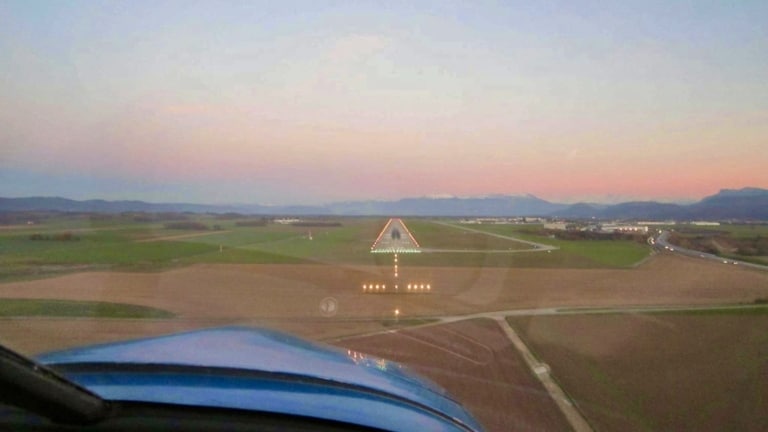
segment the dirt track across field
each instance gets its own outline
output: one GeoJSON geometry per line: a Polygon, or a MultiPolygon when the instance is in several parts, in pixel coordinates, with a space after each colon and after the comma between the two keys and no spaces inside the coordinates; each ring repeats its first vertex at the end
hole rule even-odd
{"type": "Polygon", "coordinates": [[[214,231],[199,233],[184,234],[165,236],[148,238],[144,239],[136,240],[136,243],[142,243],[162,241],[173,240],[185,239],[211,235],[218,234],[227,233],[231,231],[225,230],[218,230],[214,231]]]}
{"type": "Polygon", "coordinates": [[[566,431],[570,429],[567,422],[541,384],[534,376],[497,323],[489,319],[476,319],[461,322],[401,331],[371,336],[346,338],[335,343],[340,346],[401,362],[437,382],[466,406],[488,431],[528,430],[533,431],[566,431]]]}
{"type": "Polygon", "coordinates": [[[398,309],[400,319],[469,314],[480,312],[530,308],[745,303],[768,297],[768,273],[672,255],[657,255],[639,268],[627,269],[407,268],[402,277],[431,281],[432,294],[363,294],[362,283],[383,277],[384,268],[370,266],[294,265],[200,265],[159,273],[88,272],[47,279],[0,284],[0,298],[37,298],[117,302],[149,306],[167,310],[179,316],[173,320],[142,320],[35,318],[0,319],[0,341],[27,352],[40,352],[45,350],[215,326],[260,323],[316,339],[380,330],[384,321],[392,319],[394,310],[398,309]],[[327,318],[319,306],[327,296],[335,299],[337,307],[333,316],[327,318]]]}
{"type": "MultiPolygon", "coordinates": [[[[561,429],[562,413],[550,413],[543,388],[520,363],[520,359],[496,323],[491,320],[451,323],[381,335],[397,309],[401,321],[421,317],[454,316],[481,312],[537,308],[723,304],[728,303],[752,303],[759,298],[768,298],[768,272],[660,253],[633,269],[572,269],[404,267],[400,278],[427,281],[433,286],[430,294],[363,294],[361,285],[386,278],[389,269],[373,266],[297,265],[199,265],[157,273],[89,272],[48,279],[0,284],[0,298],[39,298],[119,302],[157,307],[175,313],[178,318],[163,320],[28,318],[0,319],[0,341],[29,354],[99,342],[107,342],[226,325],[261,325],[284,330],[312,339],[323,340],[380,332],[376,335],[347,340],[341,344],[409,363],[453,393],[494,430],[506,430],[507,412],[514,412],[520,428],[536,430],[561,429]],[[330,296],[337,304],[329,318],[321,306],[330,296]],[[487,396],[494,393],[502,405],[487,396]],[[524,413],[515,410],[518,403],[524,413]]],[[[604,341],[598,338],[592,341],[601,347],[604,341]]]]}
{"type": "Polygon", "coordinates": [[[397,307],[402,317],[455,315],[498,310],[550,307],[592,307],[626,305],[653,305],[747,303],[768,296],[768,273],[683,257],[660,255],[636,269],[529,269],[507,268],[451,268],[433,267],[404,269],[402,277],[431,282],[431,294],[363,294],[361,284],[384,277],[384,269],[373,266],[340,267],[329,265],[200,265],[158,273],[132,273],[96,272],[75,274],[49,279],[0,284],[0,298],[51,298],[131,303],[165,309],[187,319],[321,318],[319,304],[324,297],[334,297],[338,302],[337,318],[389,318],[397,307]]]}
{"type": "Polygon", "coordinates": [[[539,357],[551,367],[554,376],[573,399],[596,430],[629,431],[666,430],[720,431],[724,430],[755,431],[768,430],[768,325],[768,317],[764,314],[688,314],[665,313],[661,314],[604,314],[516,317],[509,320],[539,357]]]}
{"type": "Polygon", "coordinates": [[[326,319],[145,319],[38,318],[0,318],[0,344],[6,345],[24,354],[33,356],[45,352],[87,345],[127,340],[209,328],[229,326],[264,327],[283,331],[312,340],[323,340],[359,334],[384,331],[395,327],[379,320],[359,320],[349,321],[326,319]]]}

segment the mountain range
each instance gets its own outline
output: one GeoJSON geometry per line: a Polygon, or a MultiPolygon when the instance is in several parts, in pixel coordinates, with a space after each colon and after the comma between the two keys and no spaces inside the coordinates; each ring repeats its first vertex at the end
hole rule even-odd
{"type": "Polygon", "coordinates": [[[0,198],[0,212],[29,211],[90,212],[108,213],[139,212],[235,213],[269,215],[336,215],[351,216],[374,215],[479,217],[540,216],[570,218],[677,220],[718,220],[729,219],[752,220],[768,220],[768,189],[754,188],[726,189],[692,204],[677,204],[648,201],[627,202],[613,205],[586,203],[566,204],[550,202],[531,195],[495,195],[479,197],[432,197],[406,198],[390,201],[375,200],[338,202],[325,205],[311,206],[267,206],[255,204],[245,205],[218,205],[179,203],[151,203],[140,201],[73,200],[57,197],[0,198]]]}

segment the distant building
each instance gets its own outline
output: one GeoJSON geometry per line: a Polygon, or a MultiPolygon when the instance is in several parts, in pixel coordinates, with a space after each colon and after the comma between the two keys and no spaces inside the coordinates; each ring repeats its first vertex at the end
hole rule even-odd
{"type": "Polygon", "coordinates": [[[609,224],[604,224],[600,227],[600,231],[606,233],[612,233],[616,232],[627,233],[648,233],[648,227],[639,225],[631,225],[609,224]]]}
{"type": "Polygon", "coordinates": [[[292,218],[278,218],[280,219],[275,219],[274,222],[280,224],[290,224],[300,222],[300,219],[292,218]]]}
{"type": "Polygon", "coordinates": [[[460,224],[513,224],[522,223],[524,218],[501,218],[481,217],[476,218],[466,218],[459,221],[460,224]]]}
{"type": "Polygon", "coordinates": [[[690,222],[692,225],[701,226],[719,226],[720,224],[719,222],[701,221],[694,221],[690,222]]]}
{"type": "Polygon", "coordinates": [[[656,226],[663,225],[674,225],[677,223],[676,222],[672,220],[668,220],[666,221],[637,221],[638,226],[639,225],[656,226]]]}
{"type": "Polygon", "coordinates": [[[558,230],[564,230],[568,229],[569,225],[565,222],[551,222],[547,223],[544,223],[543,227],[545,228],[543,229],[558,230]]]}

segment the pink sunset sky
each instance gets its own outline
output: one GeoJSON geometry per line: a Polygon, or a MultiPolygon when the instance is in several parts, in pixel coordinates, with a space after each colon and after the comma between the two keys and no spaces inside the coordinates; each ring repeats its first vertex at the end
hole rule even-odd
{"type": "Polygon", "coordinates": [[[588,2],[537,3],[395,2],[312,2],[176,3],[21,2],[0,3],[0,196],[55,195],[78,199],[93,198],[222,203],[315,204],[341,200],[382,199],[435,195],[532,194],[551,201],[694,200],[723,188],[768,187],[768,9],[765,3],[687,5],[643,1],[604,5],[588,2]]]}

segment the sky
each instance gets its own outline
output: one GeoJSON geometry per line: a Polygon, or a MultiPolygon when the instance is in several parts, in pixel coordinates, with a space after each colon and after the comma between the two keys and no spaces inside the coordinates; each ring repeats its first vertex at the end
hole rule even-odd
{"type": "Polygon", "coordinates": [[[768,1],[438,1],[208,1],[0,1],[0,196],[61,196],[76,199],[138,199],[157,202],[316,204],[345,200],[528,193],[556,202],[631,200],[691,201],[727,188],[768,186],[768,1]]]}

